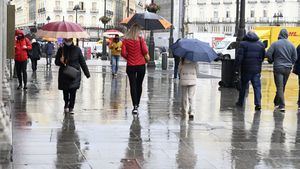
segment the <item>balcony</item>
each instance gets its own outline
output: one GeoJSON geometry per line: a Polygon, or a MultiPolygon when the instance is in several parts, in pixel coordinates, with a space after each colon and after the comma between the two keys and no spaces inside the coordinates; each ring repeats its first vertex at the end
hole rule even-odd
{"type": "Polygon", "coordinates": [[[275,0],[275,2],[280,3],[282,3],[286,1],[284,0],[275,0]]]}
{"type": "Polygon", "coordinates": [[[232,4],[233,3],[232,0],[224,0],[223,3],[224,4],[232,4]]]}
{"type": "Polygon", "coordinates": [[[270,0],[262,0],[259,2],[264,3],[270,3],[270,0]]]}
{"type": "Polygon", "coordinates": [[[220,0],[212,0],[211,4],[215,5],[219,5],[220,4],[220,0]]]}
{"type": "Polygon", "coordinates": [[[90,12],[91,13],[95,13],[93,14],[99,13],[99,10],[95,9],[91,9],[90,12]]]}
{"type": "Polygon", "coordinates": [[[232,19],[230,18],[223,18],[223,22],[230,23],[232,22],[232,19]]]}
{"type": "Polygon", "coordinates": [[[254,18],[247,18],[247,23],[255,23],[256,22],[256,18],[252,17],[254,18]]]}
{"type": "Polygon", "coordinates": [[[73,8],[67,8],[67,12],[69,13],[73,13],[74,12],[73,8]]]}
{"type": "Polygon", "coordinates": [[[211,21],[213,23],[218,23],[219,22],[219,18],[211,18],[210,22],[211,21]]]}
{"type": "Polygon", "coordinates": [[[257,0],[248,0],[249,5],[250,4],[254,4],[257,3],[257,0]]]}
{"type": "Polygon", "coordinates": [[[202,0],[200,1],[198,0],[197,3],[199,5],[205,5],[206,4],[206,0],[202,0]]]}
{"type": "Polygon", "coordinates": [[[38,8],[38,13],[45,13],[46,11],[46,9],[44,8],[40,8],[39,10],[38,8]]]}
{"type": "Polygon", "coordinates": [[[85,13],[86,11],[86,9],[81,9],[83,10],[78,10],[78,13],[85,13]]]}
{"type": "Polygon", "coordinates": [[[267,17],[260,17],[259,21],[263,23],[268,23],[269,22],[269,18],[267,17]]]}
{"type": "Polygon", "coordinates": [[[55,12],[62,12],[62,8],[60,7],[56,7],[52,10],[55,12]]]}

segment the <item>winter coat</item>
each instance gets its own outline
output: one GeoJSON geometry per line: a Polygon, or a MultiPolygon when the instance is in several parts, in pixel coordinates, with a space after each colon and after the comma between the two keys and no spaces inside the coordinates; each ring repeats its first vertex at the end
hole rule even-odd
{"type": "Polygon", "coordinates": [[[122,50],[121,54],[127,61],[127,66],[134,66],[141,65],[145,65],[146,63],[144,56],[145,55],[148,53],[148,49],[144,39],[140,38],[138,40],[128,39],[124,39],[122,42],[122,50]]]}
{"type": "Polygon", "coordinates": [[[30,59],[35,59],[39,60],[41,56],[41,51],[40,46],[37,42],[33,42],[35,43],[32,43],[32,47],[30,59]]]}
{"type": "Polygon", "coordinates": [[[45,51],[47,55],[52,55],[54,50],[54,44],[50,42],[51,43],[47,43],[45,46],[45,51]]]}
{"type": "Polygon", "coordinates": [[[111,50],[111,55],[116,56],[120,56],[121,55],[122,43],[121,41],[117,42],[112,42],[109,46],[109,47],[111,50]]]}
{"type": "Polygon", "coordinates": [[[288,40],[288,32],[286,29],[282,29],[280,32],[278,39],[280,39],[278,41],[274,42],[268,50],[266,54],[268,58],[270,63],[274,62],[273,67],[274,69],[281,68],[292,68],[293,64],[296,62],[297,58],[297,53],[295,48],[293,44],[289,41],[288,40]]]}
{"type": "Polygon", "coordinates": [[[28,57],[28,50],[31,50],[32,48],[32,46],[28,38],[25,37],[23,32],[20,30],[16,30],[15,34],[16,36],[21,34],[22,36],[22,38],[18,40],[17,38],[15,41],[15,61],[24,62],[22,61],[27,61],[28,57]]]}
{"type": "Polygon", "coordinates": [[[300,43],[297,48],[297,61],[295,63],[294,67],[294,71],[293,72],[298,75],[300,75],[300,43]]]}
{"type": "Polygon", "coordinates": [[[265,55],[265,47],[263,43],[259,41],[259,37],[253,32],[248,32],[245,36],[243,41],[241,42],[237,51],[237,57],[235,61],[235,65],[236,71],[238,71],[240,67],[242,73],[251,73],[256,74],[261,72],[262,63],[264,59],[265,55]]]}
{"type": "Polygon", "coordinates": [[[60,90],[77,89],[80,87],[81,77],[81,68],[88,79],[90,76],[89,70],[87,66],[81,50],[79,47],[75,46],[72,44],[71,46],[67,46],[65,45],[62,47],[58,49],[55,60],[55,65],[60,66],[59,70],[58,79],[58,89],[60,90]],[[74,80],[72,80],[63,74],[64,65],[65,64],[61,63],[60,59],[62,56],[62,52],[63,50],[64,57],[67,62],[67,65],[69,65],[79,70],[79,72],[77,76],[74,80]]]}
{"type": "Polygon", "coordinates": [[[199,74],[198,65],[196,62],[192,62],[185,59],[183,63],[182,60],[179,65],[180,81],[181,86],[185,86],[196,85],[197,83],[197,74],[199,74]]]}

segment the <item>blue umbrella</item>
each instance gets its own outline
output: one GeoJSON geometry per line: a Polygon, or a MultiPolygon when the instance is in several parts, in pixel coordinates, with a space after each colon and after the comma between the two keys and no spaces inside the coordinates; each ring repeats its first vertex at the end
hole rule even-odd
{"type": "Polygon", "coordinates": [[[203,42],[196,39],[180,39],[170,47],[174,55],[181,57],[183,57],[191,61],[196,62],[200,61],[205,62],[210,62],[218,58],[218,56],[214,50],[210,47],[208,43],[203,42]]]}

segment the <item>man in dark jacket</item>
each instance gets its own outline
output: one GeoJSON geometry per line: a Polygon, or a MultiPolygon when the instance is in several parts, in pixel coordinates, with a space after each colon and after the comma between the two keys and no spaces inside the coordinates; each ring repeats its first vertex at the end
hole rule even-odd
{"type": "Polygon", "coordinates": [[[47,65],[45,66],[48,66],[48,64],[51,68],[52,58],[52,57],[54,49],[54,44],[49,41],[48,42],[45,47],[46,57],[47,65]]]}
{"type": "Polygon", "coordinates": [[[286,29],[282,29],[279,34],[278,41],[275,42],[271,45],[266,54],[270,63],[274,62],[273,67],[274,77],[276,88],[276,95],[274,99],[275,108],[277,108],[281,111],[285,111],[285,104],[284,95],[285,87],[289,77],[293,64],[296,62],[297,58],[297,54],[296,50],[294,46],[291,42],[288,41],[288,32],[286,29]]]}
{"type": "Polygon", "coordinates": [[[35,41],[37,40],[33,39],[32,40],[32,47],[30,59],[31,59],[32,69],[34,73],[37,69],[37,60],[39,60],[41,56],[41,51],[39,43],[35,41]]]}
{"type": "Polygon", "coordinates": [[[294,66],[293,71],[297,76],[298,74],[298,87],[299,85],[298,89],[299,87],[298,92],[298,110],[300,110],[300,43],[297,48],[297,60],[294,66]]]}
{"type": "Polygon", "coordinates": [[[237,51],[237,57],[235,61],[235,67],[238,72],[240,68],[241,74],[241,89],[240,89],[238,102],[235,104],[238,106],[243,106],[245,98],[246,91],[249,87],[249,81],[251,81],[254,91],[255,101],[255,110],[260,110],[261,108],[261,83],[260,79],[261,75],[261,70],[262,64],[265,54],[265,48],[263,43],[259,41],[259,37],[253,32],[248,32],[245,36],[243,41],[241,42],[237,51]]]}

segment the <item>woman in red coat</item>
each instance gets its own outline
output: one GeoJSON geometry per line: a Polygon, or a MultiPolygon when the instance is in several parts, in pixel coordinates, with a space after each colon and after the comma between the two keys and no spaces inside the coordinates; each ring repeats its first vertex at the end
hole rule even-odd
{"type": "Polygon", "coordinates": [[[142,85],[145,73],[145,66],[146,62],[144,56],[144,55],[148,54],[148,50],[145,42],[143,38],[139,37],[140,31],[141,31],[141,27],[135,24],[136,25],[131,26],[124,40],[123,39],[122,50],[122,57],[124,57],[127,61],[127,63],[126,72],[129,78],[130,84],[130,90],[133,106],[132,114],[137,114],[141,96],[142,92],[142,85]]]}
{"type": "Polygon", "coordinates": [[[15,33],[16,38],[15,43],[15,64],[19,85],[17,89],[21,89],[22,87],[22,81],[23,79],[24,87],[23,89],[26,90],[27,88],[27,68],[28,50],[32,50],[32,46],[28,38],[25,37],[23,32],[20,30],[16,30],[15,33]]]}

